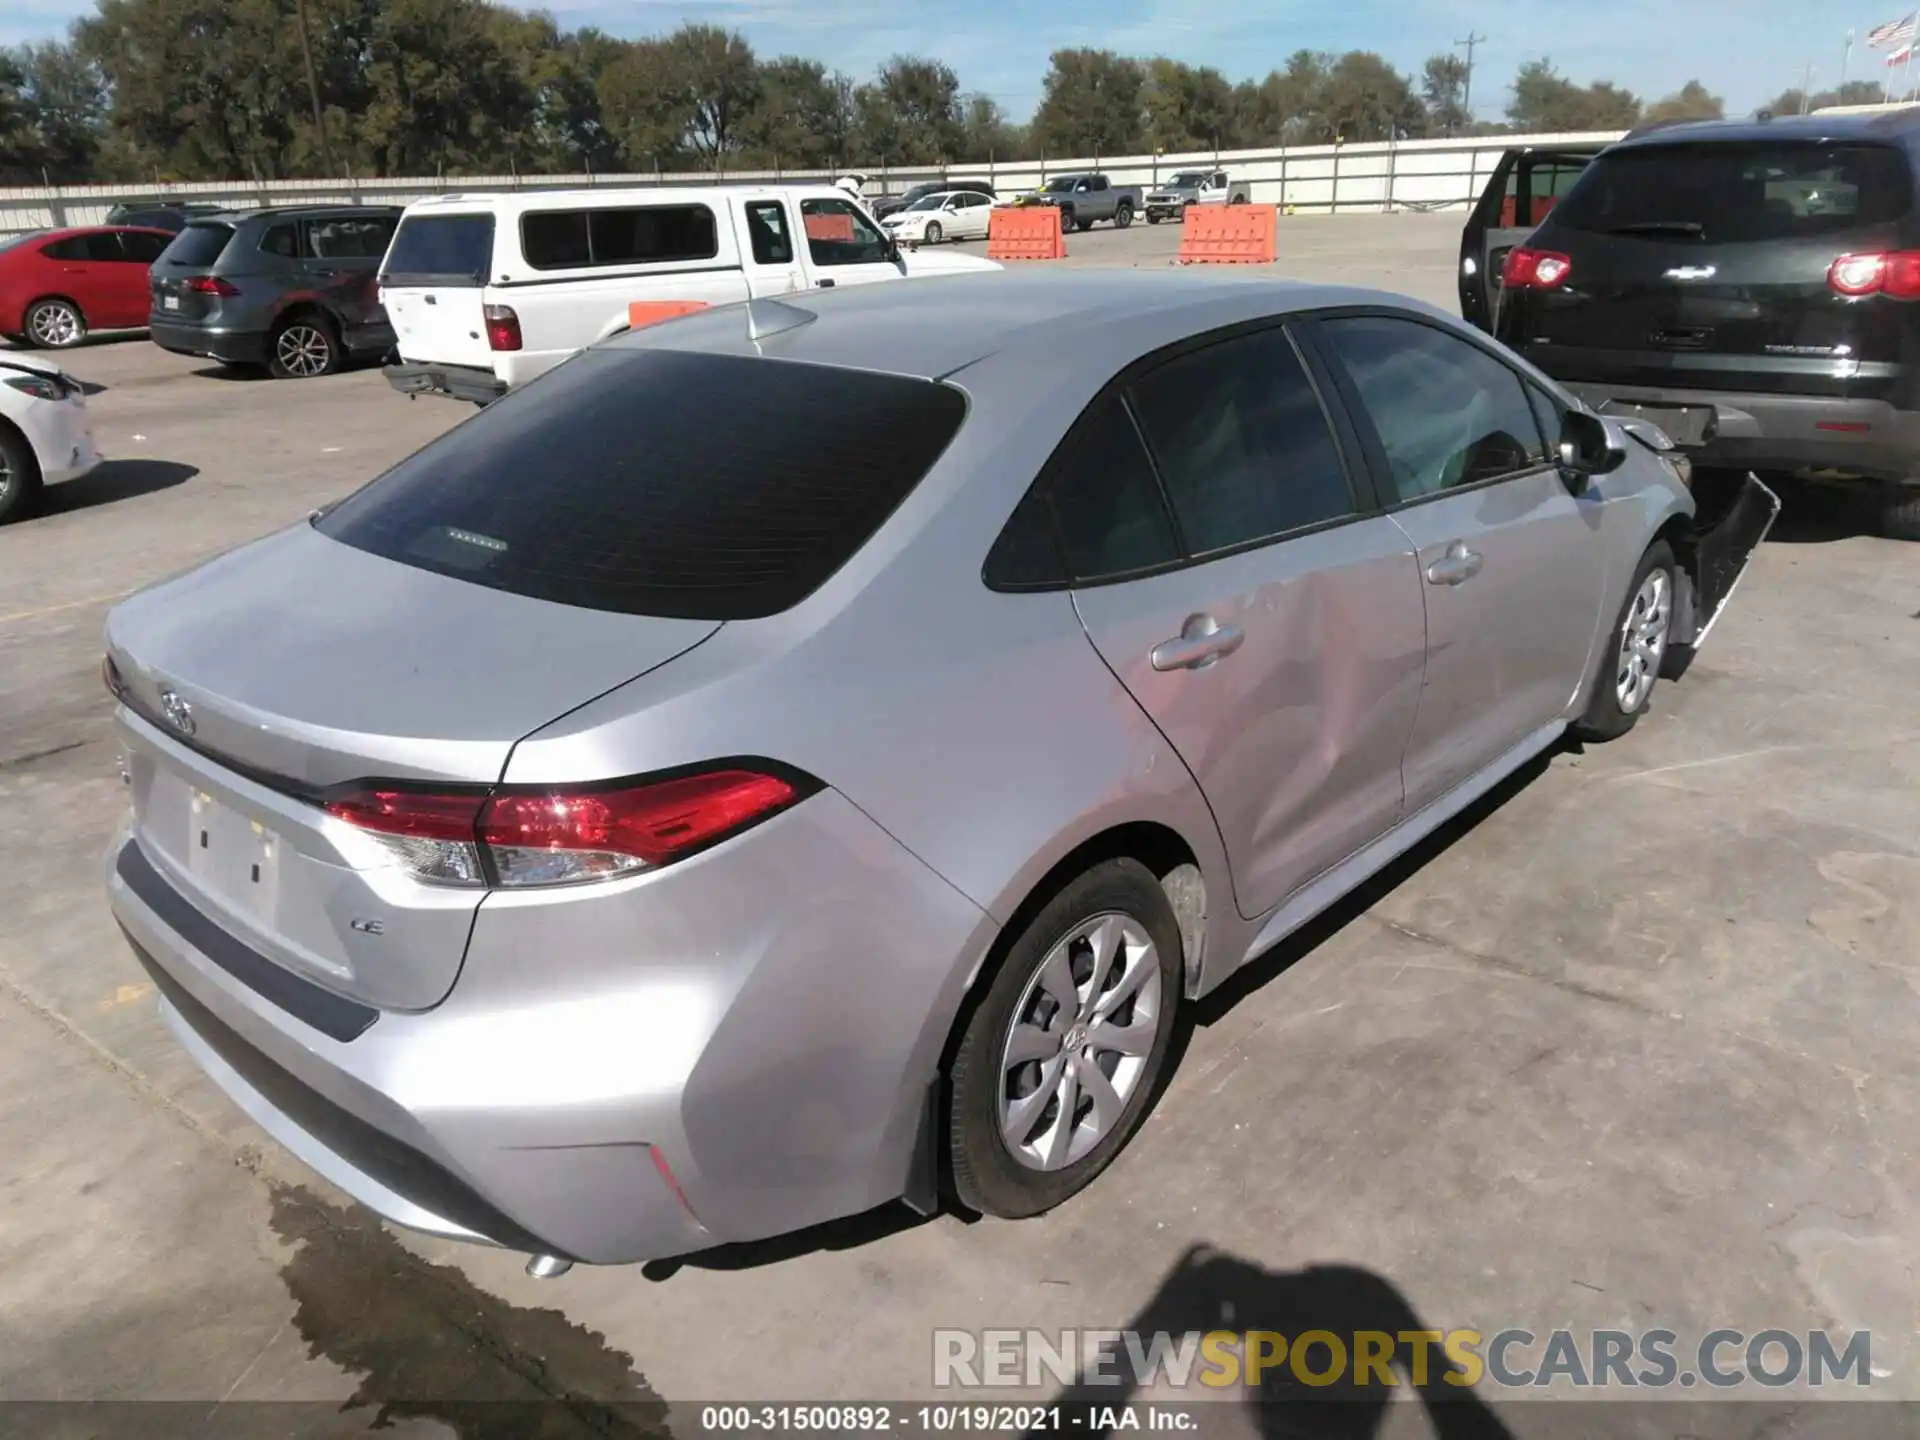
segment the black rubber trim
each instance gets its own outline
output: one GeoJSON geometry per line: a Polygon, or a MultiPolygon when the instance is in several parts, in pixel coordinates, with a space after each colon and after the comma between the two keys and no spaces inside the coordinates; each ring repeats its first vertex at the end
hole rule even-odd
{"type": "Polygon", "coordinates": [[[336,994],[288,970],[254,950],[196,909],[158,873],[134,840],[128,840],[117,857],[116,871],[121,880],[155,915],[208,960],[259,995],[312,1028],[339,1042],[350,1042],[365,1032],[380,1016],[375,1009],[336,994]]]}
{"type": "Polygon", "coordinates": [[[433,1160],[336,1104],[298,1079],[231,1029],[195,998],[128,933],[127,941],[156,987],[189,1028],[271,1105],[322,1145],[398,1195],[502,1247],[568,1259],[577,1258],[536,1237],[497,1210],[470,1187],[433,1160]]]}

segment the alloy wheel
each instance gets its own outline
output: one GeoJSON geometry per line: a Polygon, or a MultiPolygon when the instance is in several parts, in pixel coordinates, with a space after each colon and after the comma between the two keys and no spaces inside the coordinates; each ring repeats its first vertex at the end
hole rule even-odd
{"type": "Polygon", "coordinates": [[[29,317],[28,326],[31,338],[39,345],[48,348],[63,348],[77,342],[83,332],[79,314],[70,306],[62,302],[38,306],[29,317]]]}
{"type": "Polygon", "coordinates": [[[1161,1025],[1161,980],[1159,955],[1143,924],[1127,914],[1110,912],[1085,919],[1051,948],[1026,985],[1004,1043],[999,1070],[999,1118],[1002,1139],[1009,1153],[1024,1167],[1045,1171],[1061,1170],[1084,1157],[1117,1127],[1146,1070],[1161,1025]]]}
{"type": "Polygon", "coordinates": [[[1672,612],[1672,583],[1668,571],[1656,568],[1646,575],[1622,624],[1616,679],[1616,698],[1623,714],[1633,715],[1645,704],[1659,675],[1669,636],[1672,612]]]}
{"type": "Polygon", "coordinates": [[[308,378],[326,373],[331,360],[331,342],[329,337],[315,325],[296,322],[281,331],[275,340],[275,354],[280,367],[291,376],[308,378]]]}

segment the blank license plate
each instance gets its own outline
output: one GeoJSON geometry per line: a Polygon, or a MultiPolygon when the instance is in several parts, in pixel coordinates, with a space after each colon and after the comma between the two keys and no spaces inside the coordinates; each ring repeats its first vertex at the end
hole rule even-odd
{"type": "Polygon", "coordinates": [[[226,806],[212,795],[187,787],[184,834],[177,839],[174,853],[183,855],[185,867],[203,887],[238,911],[264,922],[271,918],[277,907],[281,844],[271,831],[226,806]]]}
{"type": "Polygon", "coordinates": [[[173,295],[168,295],[163,297],[162,303],[163,309],[175,311],[179,310],[180,306],[180,297],[173,295]]]}

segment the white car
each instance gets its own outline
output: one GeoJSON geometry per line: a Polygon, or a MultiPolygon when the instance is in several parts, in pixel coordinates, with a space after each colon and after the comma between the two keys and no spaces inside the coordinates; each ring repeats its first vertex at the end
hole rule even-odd
{"type": "Polygon", "coordinates": [[[899,240],[911,244],[936,244],[944,240],[986,238],[993,203],[993,197],[970,191],[939,192],[923,197],[908,208],[892,213],[881,220],[882,227],[899,240]]]}
{"type": "Polygon", "coordinates": [[[10,353],[0,356],[0,523],[28,514],[41,486],[82,476],[100,463],[101,457],[94,444],[82,385],[51,362],[10,353]]]}

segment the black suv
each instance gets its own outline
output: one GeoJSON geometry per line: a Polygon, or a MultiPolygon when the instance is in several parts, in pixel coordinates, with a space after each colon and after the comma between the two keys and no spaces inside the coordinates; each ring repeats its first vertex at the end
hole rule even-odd
{"type": "Polygon", "coordinates": [[[116,204],[110,209],[103,223],[167,230],[177,233],[194,219],[222,213],[230,207],[218,203],[156,200],[116,204]]]}
{"type": "Polygon", "coordinates": [[[1489,325],[1495,334],[1602,412],[1642,418],[1660,426],[1702,466],[1843,475],[1873,488],[1885,534],[1920,540],[1920,207],[1916,207],[1916,169],[1920,162],[1920,109],[1686,124],[1629,136],[1591,161],[1530,235],[1504,254],[1489,325]]]}

